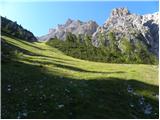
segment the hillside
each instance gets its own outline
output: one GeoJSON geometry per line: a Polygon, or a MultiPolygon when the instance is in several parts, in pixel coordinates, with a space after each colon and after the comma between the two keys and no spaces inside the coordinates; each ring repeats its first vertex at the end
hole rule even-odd
{"type": "Polygon", "coordinates": [[[102,26],[98,26],[97,23],[91,20],[87,22],[83,22],[79,20],[74,20],[68,19],[65,24],[58,25],[56,28],[49,29],[49,34],[45,35],[38,38],[39,41],[46,41],[46,44],[56,48],[61,51],[70,56],[81,59],[85,60],[89,60],[98,62],[113,63],[138,64],[158,64],[159,50],[159,24],[158,20],[159,12],[142,15],[132,13],[126,8],[116,8],[111,11],[110,15],[107,19],[102,26]]]}
{"type": "Polygon", "coordinates": [[[52,38],[55,38],[56,37],[61,40],[65,40],[68,33],[70,32],[78,36],[79,35],[83,35],[88,34],[86,35],[91,35],[97,30],[98,24],[94,21],[91,20],[86,22],[83,22],[79,20],[74,20],[68,19],[65,24],[58,24],[56,28],[55,29],[53,28],[49,29],[49,33],[46,35],[42,36],[37,39],[40,41],[47,41],[52,38]]]}
{"type": "Polygon", "coordinates": [[[121,53],[124,53],[131,56],[132,53],[125,53],[126,51],[124,47],[123,48],[123,43],[127,41],[130,46],[132,46],[132,52],[134,53],[137,51],[136,46],[140,41],[147,49],[147,52],[149,52],[153,54],[158,58],[159,52],[159,21],[158,23],[159,14],[158,12],[141,15],[134,13],[132,13],[126,8],[121,7],[123,8],[116,8],[112,10],[111,9],[110,15],[106,20],[102,26],[98,26],[96,22],[91,20],[87,22],[83,22],[79,20],[74,20],[68,19],[65,23],[61,25],[57,25],[57,26],[58,27],[49,29],[49,33],[38,38],[39,41],[47,41],[53,38],[57,38],[60,40],[65,41],[69,32],[73,34],[77,37],[79,37],[80,35],[81,41],[84,41],[86,35],[91,36],[91,41],[93,46],[98,47],[104,47],[109,48],[112,43],[110,39],[110,33],[113,33],[113,37],[115,38],[114,45],[117,50],[121,53]]]}
{"type": "Polygon", "coordinates": [[[110,34],[109,32],[109,38],[110,44],[106,47],[103,45],[102,45],[98,47],[93,46],[92,43],[91,36],[85,35],[83,40],[82,42],[81,36],[75,37],[77,36],[71,33],[68,34],[65,41],[59,40],[61,39],[54,38],[47,41],[46,44],[59,50],[63,52],[67,55],[72,56],[72,57],[81,59],[86,60],[94,61],[99,62],[112,63],[116,63],[135,64],[153,64],[157,65],[158,63],[158,58],[152,53],[148,51],[148,47],[141,41],[137,41],[135,45],[134,46],[130,44],[130,42],[125,38],[123,38],[123,42],[121,44],[123,51],[120,50],[117,45],[116,46],[117,40],[115,39],[115,35],[111,32],[110,34]]]}
{"type": "Polygon", "coordinates": [[[2,110],[1,114],[2,118],[93,118],[140,118],[158,118],[159,114],[159,109],[158,104],[159,99],[158,86],[158,65],[129,64],[116,64],[96,62],[92,62],[90,61],[77,59],[66,55],[57,49],[40,42],[35,42],[31,43],[17,38],[2,35],[2,64],[1,99],[2,110]]]}
{"type": "Polygon", "coordinates": [[[98,27],[96,32],[94,33],[92,37],[93,43],[96,46],[101,46],[99,45],[104,44],[107,46],[111,43],[109,39],[109,34],[111,31],[115,35],[115,39],[117,42],[115,43],[119,49],[123,52],[125,50],[122,46],[122,44],[124,40],[124,38],[133,46],[135,46],[139,41],[143,42],[143,44],[147,46],[147,49],[148,51],[154,53],[158,58],[159,48],[159,12],[142,15],[140,15],[133,13],[132,13],[126,8],[116,8],[112,10],[109,17],[102,26],[98,27]]]}
{"type": "Polygon", "coordinates": [[[38,40],[37,39],[32,32],[28,31],[28,30],[23,28],[21,25],[17,24],[16,20],[14,23],[13,21],[8,19],[9,18],[3,17],[1,15],[1,30],[2,34],[7,34],[18,38],[22,39],[26,41],[34,42],[38,40]]]}

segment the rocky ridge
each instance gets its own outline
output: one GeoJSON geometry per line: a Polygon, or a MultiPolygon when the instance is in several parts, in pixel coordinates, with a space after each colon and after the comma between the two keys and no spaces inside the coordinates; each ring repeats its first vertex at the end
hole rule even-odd
{"type": "Polygon", "coordinates": [[[149,50],[158,56],[159,46],[159,20],[158,22],[159,13],[149,14],[143,15],[131,14],[127,8],[115,8],[117,9],[113,9],[110,16],[106,21],[103,26],[99,26],[97,29],[97,31],[93,34],[92,39],[93,45],[97,46],[98,47],[101,43],[101,42],[98,38],[99,33],[104,35],[105,44],[109,42],[108,34],[112,31],[115,35],[115,39],[116,37],[118,47],[122,50],[121,46],[120,45],[122,38],[126,38],[134,45],[139,40],[143,41],[148,47],[149,45],[149,50]]]}
{"type": "Polygon", "coordinates": [[[77,36],[80,34],[86,34],[92,36],[92,44],[97,47],[98,47],[103,44],[107,47],[108,44],[109,46],[109,33],[112,32],[114,33],[116,39],[116,43],[118,47],[122,52],[123,50],[121,46],[121,45],[123,38],[125,38],[134,46],[138,41],[142,41],[148,48],[149,51],[153,53],[158,57],[159,51],[159,12],[151,14],[141,15],[130,13],[130,11],[126,8],[116,8],[112,10],[112,11],[109,18],[108,18],[102,26],[98,26],[96,22],[93,21],[83,22],[79,20],[75,21],[75,20],[68,19],[66,23],[63,25],[59,25],[54,29],[50,29],[48,34],[37,38],[41,41],[46,41],[52,38],[56,37],[61,40],[65,40],[67,33],[70,32],[76,35],[77,36]],[[103,42],[102,44],[102,40],[99,39],[99,35],[103,35],[103,42]]]}
{"type": "Polygon", "coordinates": [[[74,20],[68,19],[64,25],[58,25],[57,28],[53,29],[49,29],[49,33],[46,35],[39,37],[40,42],[41,41],[45,41],[55,37],[59,38],[57,39],[65,40],[67,33],[71,32],[71,33],[76,35],[80,34],[84,34],[91,35],[96,31],[98,26],[97,23],[91,20],[87,22],[83,22],[79,20],[74,20]]]}
{"type": "Polygon", "coordinates": [[[18,38],[28,41],[33,42],[37,41],[37,39],[32,32],[28,31],[28,30],[23,28],[21,25],[17,24],[17,22],[14,22],[6,18],[1,16],[1,30],[3,35],[4,33],[10,35],[11,35],[18,38]]]}

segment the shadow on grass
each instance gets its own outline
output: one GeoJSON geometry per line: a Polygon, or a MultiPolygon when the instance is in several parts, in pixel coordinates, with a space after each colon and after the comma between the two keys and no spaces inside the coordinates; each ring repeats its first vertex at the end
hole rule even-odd
{"type": "Polygon", "coordinates": [[[159,109],[158,104],[159,106],[158,99],[154,99],[151,94],[158,94],[158,86],[148,84],[141,82],[138,80],[127,80],[116,78],[97,79],[85,80],[82,79],[80,80],[68,78],[63,75],[59,76],[55,73],[50,74],[45,71],[45,68],[38,66],[26,64],[19,62],[11,61],[2,65],[2,78],[1,87],[2,93],[1,97],[2,113],[1,111],[2,118],[42,118],[40,119],[49,118],[87,118],[113,118],[124,118],[158,118],[159,109]],[[153,109],[151,114],[145,115],[142,109],[138,104],[139,96],[135,96],[128,93],[127,90],[128,85],[133,86],[133,89],[138,90],[144,91],[150,95],[144,96],[144,100],[152,105],[153,109]],[[130,107],[130,103],[134,104],[134,107],[130,107]]]}
{"type": "MultiPolygon", "coordinates": [[[[54,57],[43,55],[34,53],[25,49],[21,48],[16,45],[14,44],[16,43],[9,41],[11,42],[7,42],[3,37],[2,40],[2,45],[1,43],[2,47],[2,51],[6,53],[6,52],[9,53],[7,52],[12,52],[16,50],[18,50],[18,51],[23,53],[27,55],[33,56],[37,57],[35,56],[40,57],[44,57],[52,59],[56,59],[57,61],[61,61],[61,59],[54,57]]],[[[37,49],[38,50],[44,50],[46,49],[42,49],[33,45],[29,44],[28,45],[25,41],[21,40],[17,40],[23,44],[25,44],[32,47],[37,49]]],[[[72,60],[63,58],[64,61],[74,61],[72,60]]]]}
{"type": "MultiPolygon", "coordinates": [[[[156,86],[144,83],[139,80],[127,80],[116,78],[97,79],[85,80],[81,79],[79,80],[66,77],[62,73],[60,77],[55,73],[50,74],[41,66],[31,65],[22,63],[20,62],[10,60],[2,64],[1,79],[1,100],[2,110],[1,114],[2,118],[66,118],[117,118],[158,118],[159,109],[158,104],[159,106],[158,100],[153,96],[158,93],[158,86],[156,86]],[[138,91],[142,91],[146,93],[144,97],[145,101],[153,106],[151,114],[145,115],[141,107],[138,103],[140,97],[128,93],[127,90],[128,85],[132,86],[134,90],[138,91]],[[134,104],[134,108],[130,106],[131,103],[134,104]]],[[[39,56],[40,55],[38,55],[17,47],[13,45],[7,44],[2,42],[2,50],[3,54],[7,54],[6,52],[17,50],[21,51],[29,55],[39,56]]],[[[53,64],[58,67],[81,72],[88,72],[93,73],[98,71],[88,71],[68,65],[62,65],[62,62],[57,58],[50,57],[57,61],[45,64],[53,64]]],[[[64,59],[64,62],[70,60],[64,59]]],[[[121,73],[121,71],[116,71],[117,73],[121,73]]],[[[49,56],[40,56],[41,57],[47,57],[49,56]]]]}
{"type": "Polygon", "coordinates": [[[66,62],[59,61],[54,59],[53,60],[52,62],[44,61],[38,61],[26,59],[23,60],[33,63],[37,63],[45,65],[45,64],[48,65],[53,65],[59,68],[63,68],[67,70],[70,70],[78,72],[84,72],[93,73],[108,74],[115,74],[113,73],[117,74],[120,73],[118,74],[125,73],[124,71],[120,71],[110,72],[97,71],[87,70],[80,68],[74,66],[66,62]]]}
{"type": "Polygon", "coordinates": [[[35,48],[39,50],[46,50],[44,49],[43,49],[34,45],[33,45],[21,40],[18,41],[28,46],[35,48]]]}
{"type": "MultiPolygon", "coordinates": [[[[17,51],[26,55],[38,57],[46,57],[41,55],[42,54],[37,54],[22,48],[18,47],[16,47],[18,46],[14,44],[16,43],[9,41],[11,42],[7,42],[6,39],[2,38],[1,39],[1,44],[2,58],[2,62],[4,62],[4,63],[8,61],[9,60],[14,59],[16,57],[14,52],[17,51]]],[[[22,43],[28,45],[29,47],[29,44],[28,44],[23,41],[21,41],[22,43]]],[[[31,47],[33,47],[32,45],[31,47]]],[[[38,49],[37,47],[36,49],[38,49]]]]}
{"type": "Polygon", "coordinates": [[[83,72],[94,73],[109,74],[118,73],[126,73],[123,71],[119,71],[111,72],[107,72],[99,71],[101,72],[97,71],[92,71],[79,68],[73,66],[65,65],[60,64],[62,63],[56,64],[55,63],[53,64],[57,66],[56,67],[64,68],[70,70],[79,72],[83,72]]]}

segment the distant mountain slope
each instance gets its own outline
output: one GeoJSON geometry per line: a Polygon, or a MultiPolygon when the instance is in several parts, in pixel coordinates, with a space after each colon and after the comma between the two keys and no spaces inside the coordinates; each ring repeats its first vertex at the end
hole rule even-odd
{"type": "Polygon", "coordinates": [[[68,26],[72,25],[78,26],[75,21],[68,20],[66,24],[58,27],[57,29],[51,30],[51,36],[46,35],[45,37],[48,37],[49,40],[45,43],[60,50],[64,52],[64,53],[73,57],[82,59],[96,61],[114,63],[119,63],[142,64],[158,64],[159,42],[159,32],[158,13],[143,15],[143,16],[130,13],[128,9],[124,8],[117,8],[113,9],[110,16],[104,24],[103,26],[97,28],[96,32],[91,32],[87,34],[89,32],[84,32],[84,34],[78,34],[80,29],[76,28],[67,33],[61,35],[66,37],[62,38],[53,33],[60,33],[60,31],[67,30],[68,26]]]}
{"type": "Polygon", "coordinates": [[[53,38],[57,37],[58,39],[65,40],[67,35],[67,33],[71,32],[71,33],[76,35],[80,34],[84,34],[91,35],[95,32],[98,26],[96,22],[92,21],[91,20],[87,22],[83,22],[79,20],[75,21],[75,20],[68,19],[66,23],[63,25],[58,25],[56,29],[50,29],[48,34],[40,37],[38,39],[41,41],[45,41],[50,39],[53,38]]]}
{"type": "MultiPolygon", "coordinates": [[[[113,33],[112,37],[116,39],[114,43],[117,48],[123,53],[126,51],[123,47],[124,39],[129,42],[130,45],[134,48],[135,48],[136,44],[140,42],[142,42],[144,46],[147,46],[147,50],[152,53],[156,55],[158,59],[159,47],[159,18],[159,13],[148,14],[144,15],[139,15],[128,12],[130,11],[126,8],[117,8],[113,9],[110,16],[106,21],[103,26],[98,26],[95,22],[91,21],[87,22],[76,21],[69,19],[68,20],[64,25],[60,25],[55,29],[50,29],[48,34],[38,38],[41,41],[46,41],[52,38],[57,38],[61,40],[65,40],[68,32],[72,32],[71,33],[76,35],[77,36],[81,33],[83,37],[86,35],[92,36],[92,44],[97,47],[102,46],[109,47],[109,44],[111,44],[111,41],[108,34],[113,33]]],[[[132,52],[136,52],[136,49],[133,49],[132,52]]]]}
{"type": "Polygon", "coordinates": [[[33,34],[33,33],[23,28],[22,26],[17,24],[17,22],[14,22],[6,18],[1,16],[1,28],[2,34],[4,33],[15,37],[20,38],[24,40],[32,42],[37,41],[37,39],[33,34]]]}
{"type": "Polygon", "coordinates": [[[159,18],[159,13],[150,14],[144,15],[139,15],[130,13],[128,9],[124,8],[115,8],[117,9],[113,9],[110,16],[104,24],[103,26],[99,27],[98,27],[97,31],[93,34],[92,39],[94,45],[97,46],[98,46],[105,43],[105,44],[107,47],[109,43],[110,45],[109,34],[110,32],[114,32],[113,33],[117,42],[116,43],[116,44],[121,51],[123,51],[121,44],[123,42],[123,38],[126,38],[130,43],[133,47],[138,41],[141,41],[146,45],[148,46],[148,50],[151,52],[152,52],[158,56],[159,46],[159,18]],[[99,37],[100,35],[101,37],[101,38],[99,37]]]}

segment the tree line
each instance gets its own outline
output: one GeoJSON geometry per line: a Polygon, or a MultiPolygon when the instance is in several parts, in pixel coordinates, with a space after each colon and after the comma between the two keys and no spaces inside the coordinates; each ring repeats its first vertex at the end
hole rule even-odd
{"type": "Polygon", "coordinates": [[[127,38],[121,38],[121,44],[120,42],[121,49],[119,49],[115,36],[113,32],[110,32],[108,35],[109,41],[108,39],[108,43],[106,46],[105,41],[103,35],[99,35],[99,40],[101,43],[99,47],[95,47],[92,43],[92,41],[91,36],[87,35],[79,35],[77,36],[71,33],[68,33],[65,41],[59,40],[57,37],[53,38],[46,42],[46,44],[56,48],[60,50],[66,54],[67,55],[77,58],[87,60],[101,62],[116,63],[120,63],[139,64],[158,64],[158,60],[156,56],[152,53],[148,51],[147,45],[144,44],[141,40],[137,40],[137,43],[133,45],[134,44],[131,44],[127,38]]]}

